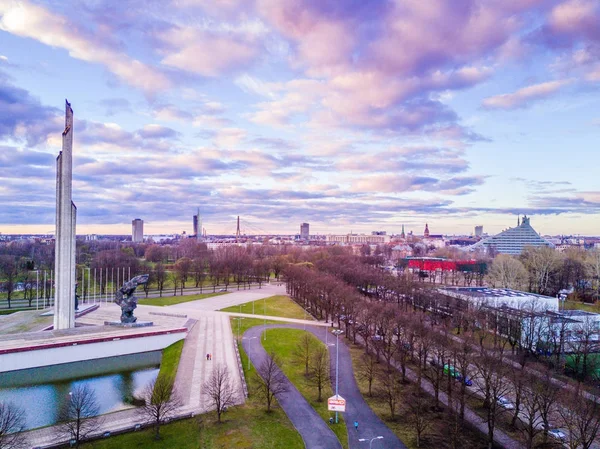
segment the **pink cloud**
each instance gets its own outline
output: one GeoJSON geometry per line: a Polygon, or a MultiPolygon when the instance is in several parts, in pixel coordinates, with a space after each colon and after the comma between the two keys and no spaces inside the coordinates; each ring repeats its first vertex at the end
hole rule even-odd
{"type": "Polygon", "coordinates": [[[513,93],[498,95],[484,99],[482,103],[483,107],[490,109],[513,109],[527,106],[533,101],[546,98],[555,93],[563,87],[571,82],[571,80],[557,80],[533,85],[522,88],[513,93]]]}
{"type": "Polygon", "coordinates": [[[258,55],[258,46],[256,40],[250,36],[237,35],[230,33],[223,33],[211,32],[190,27],[175,27],[159,34],[159,39],[170,48],[166,56],[162,59],[161,64],[208,77],[215,77],[225,72],[243,67],[249,64],[258,55]]]}
{"type": "Polygon", "coordinates": [[[83,61],[102,64],[111,72],[131,86],[138,87],[147,92],[153,92],[170,87],[170,82],[164,75],[154,68],[106,45],[103,39],[78,27],[63,16],[52,13],[40,6],[24,1],[0,4],[0,29],[7,32],[18,36],[31,38],[49,46],[63,48],[68,51],[70,56],[83,61]]]}

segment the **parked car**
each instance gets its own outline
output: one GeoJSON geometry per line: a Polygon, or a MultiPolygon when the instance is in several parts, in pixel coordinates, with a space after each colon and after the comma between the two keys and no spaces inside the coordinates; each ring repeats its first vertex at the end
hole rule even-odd
{"type": "Polygon", "coordinates": [[[557,428],[552,428],[548,430],[548,434],[554,438],[560,441],[566,441],[566,435],[564,432],[557,428]]]}
{"type": "Polygon", "coordinates": [[[497,400],[497,404],[503,408],[509,410],[513,410],[515,407],[513,403],[506,398],[504,397],[498,397],[497,400]]]}
{"type": "Polygon", "coordinates": [[[444,374],[450,375],[452,377],[468,386],[472,386],[472,381],[469,377],[465,377],[452,365],[445,364],[443,370],[444,374]]]}

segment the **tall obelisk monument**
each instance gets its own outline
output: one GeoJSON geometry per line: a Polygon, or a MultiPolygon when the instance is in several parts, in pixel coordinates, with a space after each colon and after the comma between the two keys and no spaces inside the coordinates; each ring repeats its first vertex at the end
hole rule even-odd
{"type": "Polygon", "coordinates": [[[66,329],[75,327],[75,259],[76,237],[76,208],[72,201],[72,157],[73,135],[73,112],[70,103],[66,101],[65,129],[63,133],[62,149],[57,158],[56,209],[55,258],[55,291],[54,330],[66,329]]]}

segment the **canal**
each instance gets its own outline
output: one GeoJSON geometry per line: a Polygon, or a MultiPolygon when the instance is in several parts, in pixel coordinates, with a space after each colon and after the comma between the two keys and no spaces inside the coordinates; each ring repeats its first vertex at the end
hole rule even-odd
{"type": "Polygon", "coordinates": [[[107,413],[130,407],[133,397],[140,397],[144,388],[157,377],[161,359],[161,351],[155,351],[129,355],[15,371],[0,374],[0,402],[13,402],[24,410],[27,430],[35,428],[55,424],[61,407],[69,400],[69,393],[76,385],[87,385],[93,390],[100,409],[101,414],[107,413]]]}

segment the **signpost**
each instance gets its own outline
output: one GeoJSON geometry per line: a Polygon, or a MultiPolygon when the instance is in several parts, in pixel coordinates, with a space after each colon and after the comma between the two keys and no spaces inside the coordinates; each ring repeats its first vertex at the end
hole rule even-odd
{"type": "Polygon", "coordinates": [[[345,412],[346,410],[346,400],[340,396],[339,395],[335,395],[329,398],[328,399],[328,410],[330,411],[341,412],[345,412]]]}

